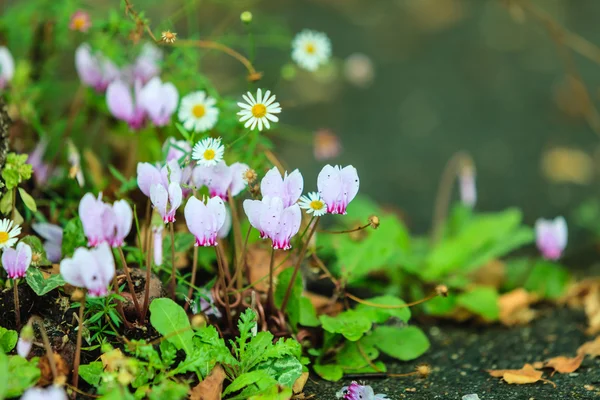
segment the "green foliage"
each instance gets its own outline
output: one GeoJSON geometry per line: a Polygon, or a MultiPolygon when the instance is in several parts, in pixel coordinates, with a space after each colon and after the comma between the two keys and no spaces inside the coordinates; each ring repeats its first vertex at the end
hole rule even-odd
{"type": "Polygon", "coordinates": [[[535,264],[524,285],[525,289],[529,291],[537,294],[543,298],[555,300],[561,297],[564,293],[570,280],[570,276],[567,270],[560,265],[549,261],[541,260],[535,264]]]}
{"type": "Polygon", "coordinates": [[[346,338],[351,341],[357,341],[367,332],[371,329],[372,323],[371,319],[369,317],[371,313],[359,312],[352,310],[348,310],[333,317],[326,315],[319,316],[323,329],[332,333],[340,333],[346,338]]]}
{"type": "MultiPolygon", "coordinates": [[[[301,316],[300,301],[303,289],[302,286],[302,282],[300,274],[297,274],[290,295],[288,303],[285,310],[287,313],[291,324],[296,327],[299,322],[301,316]]],[[[294,268],[290,267],[282,271],[278,276],[278,282],[275,291],[274,297],[275,305],[279,308],[281,308],[286,291],[290,283],[294,268]]]]}
{"type": "Polygon", "coordinates": [[[31,178],[32,172],[32,166],[26,163],[28,156],[27,154],[23,154],[9,153],[7,156],[6,163],[1,173],[6,189],[10,191],[18,186],[22,182],[31,178]]]}
{"type": "Polygon", "coordinates": [[[387,326],[377,326],[365,342],[370,344],[376,347],[383,352],[388,355],[403,361],[407,361],[415,359],[421,356],[429,348],[430,344],[426,336],[418,327],[412,326],[401,327],[387,326]]]}
{"type": "Polygon", "coordinates": [[[103,363],[100,361],[96,361],[89,364],[80,365],[79,373],[80,377],[88,383],[93,386],[98,386],[100,382],[102,374],[104,370],[103,363]]]}
{"type": "Polygon", "coordinates": [[[499,307],[498,302],[499,296],[496,290],[490,287],[476,287],[457,296],[456,300],[456,304],[474,313],[479,315],[485,319],[490,321],[497,320],[499,315],[499,307]]]}
{"type": "MultiPolygon", "coordinates": [[[[396,308],[383,308],[371,306],[363,304],[359,304],[356,308],[356,311],[366,314],[373,323],[383,323],[391,317],[395,317],[407,323],[411,316],[410,307],[396,308]]],[[[389,306],[393,307],[405,305],[405,302],[398,298],[393,296],[386,295],[368,299],[366,299],[367,302],[385,306],[389,306]]]]}
{"type": "Polygon", "coordinates": [[[73,254],[76,248],[81,247],[85,247],[87,244],[87,240],[83,228],[81,221],[77,216],[68,221],[64,228],[63,233],[63,237],[61,249],[63,258],[72,257],[73,254]]]}
{"type": "Polygon", "coordinates": [[[26,279],[27,283],[34,291],[38,296],[42,296],[51,291],[66,284],[60,273],[51,275],[47,278],[45,278],[42,272],[38,269],[34,267],[29,267],[26,273],[26,279]]]}
{"type": "Polygon", "coordinates": [[[0,393],[4,392],[7,398],[20,396],[27,389],[33,386],[39,379],[41,372],[37,366],[38,358],[33,358],[29,361],[17,355],[7,357],[0,353],[0,371],[4,369],[8,371],[5,376],[9,377],[5,383],[4,390],[3,385],[2,378],[0,378],[0,393]]]}
{"type": "Polygon", "coordinates": [[[18,334],[16,331],[7,329],[0,326],[0,352],[5,353],[9,352],[16,346],[18,339],[18,334]]]}
{"type": "Polygon", "coordinates": [[[28,244],[31,248],[33,254],[38,257],[32,257],[32,261],[31,266],[36,267],[45,266],[49,266],[53,264],[47,259],[47,255],[42,243],[40,239],[36,236],[28,235],[24,237],[19,241],[28,244]]]}
{"type": "Polygon", "coordinates": [[[159,298],[152,301],[149,308],[150,312],[150,321],[153,327],[171,343],[178,349],[184,350],[187,354],[191,354],[193,351],[192,341],[194,334],[191,328],[186,312],[178,305],[170,299],[166,298],[159,298]]]}

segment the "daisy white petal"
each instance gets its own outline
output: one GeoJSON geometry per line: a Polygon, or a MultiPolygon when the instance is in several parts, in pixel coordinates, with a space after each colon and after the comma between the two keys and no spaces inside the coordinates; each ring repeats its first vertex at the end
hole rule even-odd
{"type": "Polygon", "coordinates": [[[223,158],[224,151],[224,147],[221,142],[220,138],[207,138],[200,141],[194,146],[192,154],[192,159],[197,160],[200,165],[209,166],[213,166],[220,162],[223,158]]]}
{"type": "Polygon", "coordinates": [[[247,103],[237,102],[241,110],[236,114],[240,117],[239,121],[244,123],[244,127],[253,130],[257,127],[259,131],[263,131],[263,126],[270,130],[270,125],[269,120],[276,123],[279,119],[273,116],[273,115],[281,112],[280,104],[275,102],[276,96],[271,94],[271,90],[266,90],[263,97],[262,89],[258,89],[255,102],[253,95],[249,92],[245,95],[241,95],[246,102],[247,103]]]}
{"type": "Polygon", "coordinates": [[[194,129],[195,132],[202,132],[212,129],[216,124],[218,120],[219,110],[215,106],[216,100],[206,95],[205,91],[198,91],[189,94],[182,98],[178,114],[178,117],[186,129],[194,129]]]}
{"type": "Polygon", "coordinates": [[[326,34],[309,30],[304,30],[297,34],[292,43],[292,59],[301,67],[310,71],[314,71],[328,62],[331,56],[331,43],[326,34]]]}

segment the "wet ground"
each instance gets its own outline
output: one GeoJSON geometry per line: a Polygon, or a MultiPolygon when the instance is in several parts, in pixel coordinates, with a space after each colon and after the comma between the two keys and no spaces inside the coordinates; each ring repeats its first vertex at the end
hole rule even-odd
{"type": "MultiPolygon", "coordinates": [[[[586,320],[583,314],[574,310],[546,308],[540,311],[541,316],[528,326],[512,328],[497,326],[473,326],[443,323],[426,328],[432,344],[430,350],[420,359],[406,363],[388,362],[388,373],[408,373],[421,363],[429,363],[434,370],[427,379],[407,378],[392,378],[365,381],[379,393],[386,393],[390,399],[432,400],[436,399],[461,400],[464,395],[477,394],[481,400],[555,400],[600,399],[600,359],[586,358],[576,373],[562,375],[556,374],[550,378],[550,369],[543,375],[554,382],[557,387],[542,382],[524,385],[510,385],[497,378],[491,378],[485,369],[519,369],[526,363],[546,360],[559,355],[574,356],[578,347],[592,338],[585,335],[586,320]]],[[[336,399],[335,392],[351,381],[344,380],[338,383],[319,381],[306,383],[305,394],[315,394],[317,400],[336,399]]]]}

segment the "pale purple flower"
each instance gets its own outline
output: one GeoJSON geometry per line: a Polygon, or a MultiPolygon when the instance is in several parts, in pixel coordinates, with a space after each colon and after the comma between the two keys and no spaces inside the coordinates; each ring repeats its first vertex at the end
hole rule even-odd
{"type": "Polygon", "coordinates": [[[141,52],[133,64],[128,66],[123,69],[123,75],[128,81],[133,82],[140,80],[143,84],[149,81],[154,77],[159,75],[160,71],[160,66],[163,56],[163,52],[156,46],[150,43],[145,43],[142,48],[141,52]]]}
{"type": "Polygon", "coordinates": [[[343,168],[336,166],[326,165],[319,174],[317,180],[318,192],[322,199],[327,205],[327,211],[332,214],[346,214],[347,205],[352,201],[358,192],[359,188],[359,178],[356,169],[352,166],[347,166],[343,168]]]}
{"type": "Polygon", "coordinates": [[[301,195],[303,190],[303,178],[301,174],[297,169],[288,175],[286,171],[283,177],[281,175],[279,171],[276,167],[274,167],[267,172],[261,182],[261,192],[263,196],[274,197],[279,197],[283,202],[284,209],[285,208],[289,207],[297,202],[301,195]]]}
{"type": "Polygon", "coordinates": [[[223,200],[219,197],[213,197],[208,200],[206,204],[195,197],[191,197],[186,204],[184,211],[186,222],[189,230],[196,238],[195,246],[215,246],[217,243],[217,235],[219,231],[224,224],[226,217],[226,210],[223,200]]]}
{"type": "Polygon", "coordinates": [[[38,186],[42,186],[46,184],[52,172],[51,166],[45,162],[43,158],[47,147],[47,142],[44,138],[37,143],[37,144],[33,151],[29,155],[27,161],[28,164],[32,165],[33,174],[36,182],[38,186]]]}
{"type": "Polygon", "coordinates": [[[174,137],[170,137],[164,142],[162,150],[163,150],[163,154],[166,154],[166,163],[173,160],[178,161],[185,157],[190,155],[192,150],[191,146],[187,141],[183,140],[177,141],[174,137]]]}
{"type": "Polygon", "coordinates": [[[272,240],[274,249],[278,249],[287,250],[291,248],[291,239],[298,231],[300,227],[302,215],[298,204],[294,204],[289,207],[284,207],[282,198],[265,196],[261,201],[257,200],[245,200],[243,204],[244,209],[251,225],[260,231],[261,238],[269,238],[272,240]]]}
{"type": "Polygon", "coordinates": [[[120,73],[116,65],[99,51],[93,53],[89,44],[83,43],[76,49],[75,56],[75,66],[80,79],[84,85],[91,87],[99,92],[103,92],[107,89],[108,85],[119,77],[120,73]]]}
{"type": "Polygon", "coordinates": [[[538,219],[535,224],[536,238],[536,244],[543,257],[550,260],[557,260],[561,255],[567,244],[568,233],[566,221],[561,215],[553,220],[538,219]]]}
{"type": "Polygon", "coordinates": [[[162,265],[163,259],[163,235],[164,225],[158,226],[152,226],[153,240],[153,250],[154,264],[158,266],[162,265]]]}
{"type": "Polygon", "coordinates": [[[143,105],[140,98],[142,89],[142,85],[141,81],[134,82],[133,95],[130,86],[121,80],[117,80],[110,83],[106,91],[106,100],[109,111],[115,118],[126,122],[132,130],[138,130],[142,128],[146,121],[147,111],[143,105]]]}
{"type": "Polygon", "coordinates": [[[138,163],[137,168],[137,178],[138,186],[143,193],[150,198],[150,189],[153,184],[161,184],[166,191],[170,183],[182,183],[182,172],[181,168],[176,160],[170,160],[162,167],[156,166],[149,163],[138,163]]]}
{"type": "Polygon", "coordinates": [[[72,14],[69,25],[69,29],[76,31],[79,31],[84,33],[88,31],[92,24],[89,14],[85,11],[81,10],[77,10],[76,12],[72,14]]]}
{"type": "Polygon", "coordinates": [[[10,51],[5,47],[0,45],[0,90],[4,89],[12,79],[14,75],[15,69],[15,65],[13,57],[10,51]]]}
{"type": "Polygon", "coordinates": [[[29,389],[25,392],[21,398],[21,400],[67,400],[68,398],[63,388],[55,385],[52,385],[45,388],[34,387],[29,389]]]}
{"type": "Polygon", "coordinates": [[[232,225],[232,218],[230,209],[227,206],[225,207],[226,211],[225,220],[222,226],[219,230],[217,234],[218,238],[223,238],[227,237],[231,229],[232,225]]]}
{"type": "Polygon", "coordinates": [[[16,347],[17,354],[22,357],[26,359],[31,350],[33,344],[33,340],[30,340],[26,338],[20,337],[19,338],[16,347]]]}
{"type": "Polygon", "coordinates": [[[211,197],[218,196],[224,200],[228,200],[228,192],[230,189],[232,197],[237,195],[246,187],[247,182],[243,177],[243,172],[249,169],[248,165],[237,162],[228,167],[225,162],[222,161],[213,166],[209,166],[199,165],[194,168],[192,181],[197,187],[207,186],[211,197]]]}
{"type": "Polygon", "coordinates": [[[211,292],[203,288],[199,291],[196,300],[192,305],[192,311],[195,315],[200,312],[204,313],[206,316],[213,315],[217,318],[221,318],[222,314],[216,306],[211,292]]]}
{"type": "Polygon", "coordinates": [[[353,381],[350,386],[343,387],[340,391],[336,393],[336,398],[344,400],[388,400],[389,398],[384,394],[374,394],[372,387],[368,385],[364,386],[357,383],[358,382],[353,381]]]}
{"type": "Polygon", "coordinates": [[[133,213],[129,204],[124,200],[117,201],[112,205],[102,202],[102,193],[96,198],[90,193],[86,193],[80,202],[79,207],[79,215],[83,226],[84,232],[88,239],[88,246],[96,246],[101,243],[106,242],[114,247],[120,247],[131,230],[132,225],[133,213]]]}
{"type": "Polygon", "coordinates": [[[177,108],[179,98],[178,91],[172,83],[163,83],[159,77],[154,77],[144,86],[136,96],[141,108],[143,108],[150,119],[155,126],[160,127],[170,124],[171,117],[177,108]]]}
{"type": "Polygon", "coordinates": [[[88,246],[96,246],[105,241],[105,231],[102,219],[104,213],[106,209],[105,205],[102,200],[102,193],[100,193],[96,199],[91,193],[87,193],[82,198],[78,207],[78,211],[82,224],[84,232],[88,240],[88,246]]]}
{"type": "Polygon", "coordinates": [[[78,248],[76,249],[72,258],[66,258],[61,261],[60,266],[60,272],[66,282],[74,286],[87,289],[90,297],[105,297],[108,293],[108,286],[115,274],[115,266],[113,257],[108,243],[103,243],[94,249],[78,248]]]}
{"type": "Polygon", "coordinates": [[[60,262],[61,258],[61,250],[63,234],[63,230],[60,226],[48,223],[34,223],[32,226],[33,230],[44,239],[45,239],[44,246],[48,260],[54,263],[60,262]]]}
{"type": "Polygon", "coordinates": [[[113,247],[119,247],[123,245],[125,239],[129,234],[131,230],[133,218],[133,212],[129,203],[125,200],[119,200],[114,202],[112,208],[108,205],[105,212],[105,215],[110,215],[111,225],[109,225],[105,236],[108,243],[113,247]]]}
{"type": "Polygon", "coordinates": [[[475,180],[475,172],[473,168],[469,166],[461,168],[458,178],[459,178],[459,187],[461,202],[465,205],[469,207],[474,207],[477,199],[476,185],[475,180]]]}
{"type": "Polygon", "coordinates": [[[25,277],[25,274],[31,263],[32,259],[32,250],[30,246],[23,242],[19,242],[15,249],[8,247],[4,249],[1,258],[3,267],[6,271],[9,279],[16,279],[25,277]]]}
{"type": "Polygon", "coordinates": [[[165,223],[174,222],[176,212],[182,202],[183,194],[180,184],[176,182],[171,182],[166,189],[162,184],[152,184],[150,188],[150,198],[154,207],[161,216],[165,223]]]}

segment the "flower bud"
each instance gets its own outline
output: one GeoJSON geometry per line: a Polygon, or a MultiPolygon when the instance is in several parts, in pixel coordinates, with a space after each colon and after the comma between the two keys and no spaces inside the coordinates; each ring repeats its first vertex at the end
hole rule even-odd
{"type": "Polygon", "coordinates": [[[240,18],[243,23],[248,24],[252,22],[253,16],[251,12],[249,11],[245,11],[241,13],[240,18]]]}
{"type": "Polygon", "coordinates": [[[447,297],[448,295],[448,289],[446,285],[439,285],[437,286],[436,286],[435,290],[438,296],[443,297],[447,297]]]}
{"type": "Polygon", "coordinates": [[[370,225],[373,229],[377,229],[378,228],[380,224],[380,220],[378,216],[374,215],[373,215],[369,217],[368,222],[369,220],[370,225]]]}
{"type": "Polygon", "coordinates": [[[206,325],[206,318],[201,314],[197,314],[192,317],[191,321],[191,325],[193,329],[200,329],[205,327],[206,325]]]}

